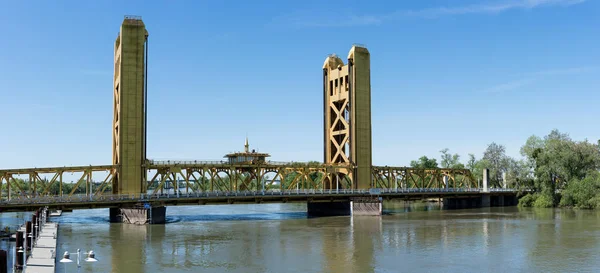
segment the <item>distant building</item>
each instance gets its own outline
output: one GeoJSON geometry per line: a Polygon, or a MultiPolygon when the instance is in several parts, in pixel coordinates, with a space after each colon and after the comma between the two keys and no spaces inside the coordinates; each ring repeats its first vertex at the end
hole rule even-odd
{"type": "Polygon", "coordinates": [[[233,164],[257,164],[264,163],[267,157],[271,156],[267,153],[257,153],[254,149],[250,152],[248,138],[246,138],[244,147],[244,152],[237,152],[225,155],[224,157],[228,159],[228,163],[233,164]]]}

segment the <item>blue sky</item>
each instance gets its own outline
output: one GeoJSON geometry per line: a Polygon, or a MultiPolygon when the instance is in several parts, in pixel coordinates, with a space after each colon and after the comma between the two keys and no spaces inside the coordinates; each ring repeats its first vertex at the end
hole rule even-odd
{"type": "Polygon", "coordinates": [[[150,33],[148,151],[150,159],[220,159],[225,153],[242,149],[245,135],[249,135],[252,148],[272,154],[272,160],[287,161],[322,160],[322,111],[321,66],[327,54],[334,53],[345,56],[353,43],[365,44],[371,51],[373,164],[402,166],[423,155],[439,158],[439,151],[444,148],[460,154],[465,161],[469,152],[480,157],[486,146],[493,141],[505,145],[510,156],[518,156],[520,147],[530,135],[544,135],[554,128],[567,132],[575,139],[599,140],[600,86],[600,2],[592,0],[519,0],[461,1],[367,1],[330,2],[316,1],[168,1],[144,4],[140,1],[4,1],[0,3],[0,115],[2,122],[0,133],[0,168],[101,164],[111,164],[111,147],[113,43],[125,14],[141,15],[150,33]]]}

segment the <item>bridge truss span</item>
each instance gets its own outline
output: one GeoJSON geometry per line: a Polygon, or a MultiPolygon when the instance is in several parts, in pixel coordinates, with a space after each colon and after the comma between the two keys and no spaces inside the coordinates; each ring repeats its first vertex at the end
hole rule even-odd
{"type": "Polygon", "coordinates": [[[101,165],[93,166],[80,166],[60,167],[42,168],[8,169],[0,170],[0,185],[1,191],[0,195],[2,199],[21,198],[31,198],[39,196],[71,196],[76,194],[97,195],[102,195],[106,193],[112,193],[111,190],[114,185],[114,179],[115,175],[118,171],[118,166],[114,165],[101,165]]]}
{"type": "MultiPolygon", "coordinates": [[[[280,192],[299,190],[357,190],[352,187],[356,184],[348,174],[352,173],[353,166],[329,164],[284,163],[266,164],[226,164],[219,162],[157,162],[149,161],[143,166],[146,171],[146,177],[143,191],[133,195],[138,196],[149,194],[195,194],[211,192],[255,192],[259,191],[280,192]]],[[[115,174],[119,171],[120,165],[100,165],[98,166],[86,166],[16,169],[0,170],[1,200],[17,199],[24,200],[38,197],[107,196],[115,194],[112,190],[116,188],[115,174]]],[[[475,189],[480,187],[467,169],[419,169],[403,167],[374,166],[371,168],[373,180],[370,188],[390,190],[415,189],[475,189]]]]}
{"type": "Polygon", "coordinates": [[[281,164],[255,164],[241,165],[235,164],[182,162],[174,164],[152,164],[147,167],[151,174],[146,187],[149,192],[155,194],[166,189],[184,193],[193,192],[224,191],[230,192],[245,191],[309,189],[349,189],[353,186],[351,178],[345,174],[350,173],[351,166],[311,165],[299,163],[281,164]]]}
{"type": "Polygon", "coordinates": [[[454,189],[465,188],[478,188],[477,180],[473,176],[471,172],[467,169],[448,169],[442,168],[422,169],[403,167],[374,166],[371,168],[373,179],[373,188],[383,188],[387,189],[402,188],[450,188],[454,189]]]}

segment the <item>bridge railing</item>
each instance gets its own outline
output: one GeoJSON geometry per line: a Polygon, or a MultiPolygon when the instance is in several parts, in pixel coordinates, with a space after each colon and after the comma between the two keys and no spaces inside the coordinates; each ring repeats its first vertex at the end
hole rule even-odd
{"type": "MultiPolygon", "coordinates": [[[[169,160],[148,160],[148,164],[151,166],[162,166],[185,165],[222,165],[227,166],[236,165],[240,165],[240,163],[231,163],[226,160],[192,160],[194,161],[189,160],[185,161],[169,160]]],[[[306,162],[295,162],[273,161],[266,161],[262,164],[266,165],[270,165],[287,166],[297,164],[309,164],[306,162]]]]}
{"type": "MultiPolygon", "coordinates": [[[[17,197],[0,201],[0,205],[5,205],[50,204],[93,203],[100,203],[126,201],[147,202],[145,201],[176,199],[197,198],[212,198],[235,197],[248,196],[252,197],[269,196],[294,196],[317,195],[358,195],[379,196],[391,194],[420,194],[471,193],[479,193],[484,190],[477,188],[415,188],[399,189],[371,189],[365,190],[343,189],[320,190],[310,189],[287,190],[249,191],[237,191],[233,192],[223,191],[189,192],[176,192],[149,194],[126,194],[96,195],[49,196],[41,196],[29,198],[25,197],[17,197]]],[[[514,192],[514,189],[490,189],[490,192],[514,192]]]]}
{"type": "Polygon", "coordinates": [[[491,192],[513,192],[517,191],[515,189],[505,188],[488,188],[488,191],[491,192]]]}

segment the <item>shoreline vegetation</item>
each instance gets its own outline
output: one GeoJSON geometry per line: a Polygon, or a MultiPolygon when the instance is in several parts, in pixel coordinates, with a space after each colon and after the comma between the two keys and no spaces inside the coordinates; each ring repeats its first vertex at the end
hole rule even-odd
{"type": "MultiPolygon", "coordinates": [[[[521,159],[512,158],[506,155],[504,146],[494,143],[489,144],[481,159],[477,159],[473,154],[469,154],[469,158],[466,166],[460,163],[458,154],[449,154],[447,149],[441,150],[441,168],[461,168],[465,167],[471,171],[474,177],[481,179],[484,169],[489,169],[490,184],[501,184],[505,180],[507,187],[519,189],[519,207],[535,207],[544,208],[557,207],[587,209],[600,209],[600,141],[592,143],[587,140],[579,141],[571,139],[569,135],[555,129],[542,138],[534,135],[528,138],[526,142],[520,149],[521,159]]],[[[436,159],[423,156],[418,160],[410,162],[412,167],[423,168],[438,168],[436,159]]]]}

